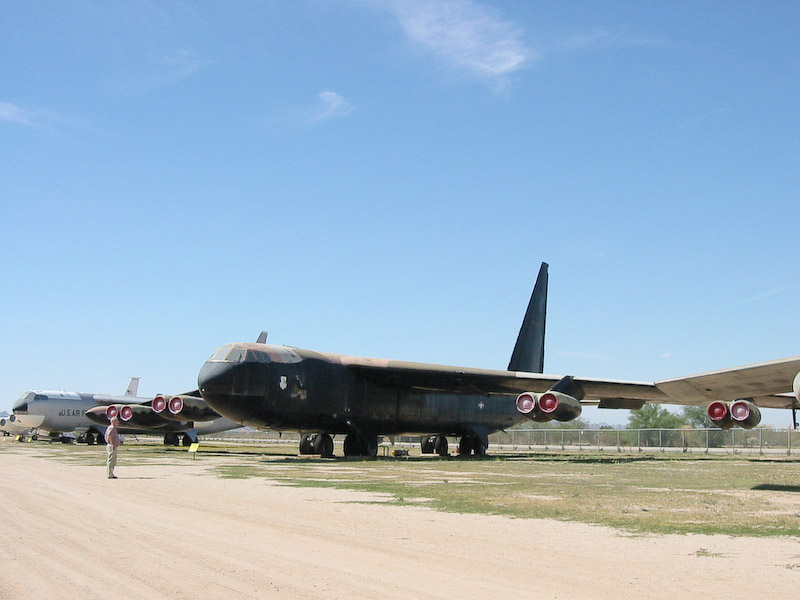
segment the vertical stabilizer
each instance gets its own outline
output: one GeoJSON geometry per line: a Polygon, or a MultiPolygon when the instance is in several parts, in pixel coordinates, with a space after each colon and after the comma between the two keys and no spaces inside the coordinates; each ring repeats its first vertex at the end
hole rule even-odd
{"type": "Polygon", "coordinates": [[[542,373],[544,368],[544,350],[548,276],[548,264],[543,262],[541,266],[509,364],[508,370],[542,373]]]}
{"type": "Polygon", "coordinates": [[[138,388],[140,377],[132,377],[130,382],[123,396],[136,396],[138,392],[138,388]]]}

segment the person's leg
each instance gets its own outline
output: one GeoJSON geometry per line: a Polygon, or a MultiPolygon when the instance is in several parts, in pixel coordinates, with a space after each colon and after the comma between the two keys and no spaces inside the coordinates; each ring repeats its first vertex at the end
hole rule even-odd
{"type": "Polygon", "coordinates": [[[114,469],[116,465],[117,459],[117,448],[110,444],[107,444],[107,474],[108,478],[114,478],[114,469]]]}

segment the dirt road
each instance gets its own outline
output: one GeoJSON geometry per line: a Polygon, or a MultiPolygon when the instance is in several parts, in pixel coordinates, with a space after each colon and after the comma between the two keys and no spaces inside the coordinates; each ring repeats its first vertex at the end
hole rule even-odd
{"type": "Polygon", "coordinates": [[[769,596],[788,597],[800,590],[800,540],[739,538],[720,536],[631,536],[611,529],[575,523],[439,513],[425,507],[382,505],[382,498],[358,492],[282,486],[262,478],[222,479],[209,470],[228,458],[203,456],[196,461],[131,466],[121,454],[117,480],[106,480],[101,448],[96,466],[48,458],[48,447],[2,443],[0,447],[0,494],[4,514],[0,530],[0,598],[67,597],[166,598],[326,598],[561,598],[565,599],[674,598],[695,592],[730,600],[769,596]]]}

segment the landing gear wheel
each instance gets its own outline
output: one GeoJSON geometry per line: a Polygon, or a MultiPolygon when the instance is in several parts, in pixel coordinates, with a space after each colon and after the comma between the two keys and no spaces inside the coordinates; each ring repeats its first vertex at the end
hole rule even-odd
{"type": "Polygon", "coordinates": [[[473,454],[476,456],[485,456],[486,448],[480,439],[469,435],[461,437],[459,444],[459,456],[469,456],[473,454]]]}
{"type": "Polygon", "coordinates": [[[187,434],[183,434],[181,437],[181,445],[185,447],[187,447],[194,443],[191,437],[187,434]]]}
{"type": "Polygon", "coordinates": [[[164,437],[164,444],[170,446],[178,446],[179,442],[177,433],[173,432],[167,432],[164,437]]]}
{"type": "Polygon", "coordinates": [[[302,455],[309,455],[314,454],[314,442],[318,434],[305,434],[301,436],[299,447],[299,453],[302,455]]]}
{"type": "Polygon", "coordinates": [[[313,442],[314,454],[318,454],[322,457],[333,457],[334,445],[332,437],[327,433],[322,433],[317,435],[313,442]]]}
{"type": "Polygon", "coordinates": [[[448,442],[446,436],[440,435],[441,436],[436,436],[433,451],[441,457],[448,456],[448,442]]]}
{"type": "Polygon", "coordinates": [[[344,443],[344,452],[345,456],[356,456],[373,457],[377,456],[377,447],[378,445],[377,436],[364,437],[355,433],[351,433],[346,436],[344,443]]]}

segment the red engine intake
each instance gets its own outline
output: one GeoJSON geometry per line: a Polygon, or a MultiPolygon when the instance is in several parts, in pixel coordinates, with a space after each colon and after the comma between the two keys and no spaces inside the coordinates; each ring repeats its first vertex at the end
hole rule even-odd
{"type": "Polygon", "coordinates": [[[530,392],[526,392],[519,395],[516,401],[516,409],[522,414],[527,415],[535,411],[537,404],[537,398],[536,394],[530,392]]]}
{"type": "Polygon", "coordinates": [[[107,407],[106,411],[106,415],[109,420],[118,417],[119,413],[119,409],[115,406],[111,405],[107,407]]]}
{"type": "Polygon", "coordinates": [[[761,412],[750,400],[740,399],[730,404],[720,401],[712,402],[707,409],[707,413],[712,424],[722,429],[728,429],[734,426],[738,426],[746,429],[750,429],[758,425],[761,419],[761,412]]]}
{"type": "Polygon", "coordinates": [[[730,415],[734,424],[746,429],[750,429],[758,425],[761,419],[761,414],[759,409],[751,402],[747,400],[741,399],[731,404],[730,411],[730,415]]]}
{"type": "Polygon", "coordinates": [[[151,405],[154,412],[161,414],[167,407],[167,402],[166,398],[162,395],[157,395],[153,400],[151,405]]]}
{"type": "Polygon", "coordinates": [[[134,411],[132,407],[127,405],[123,406],[119,409],[119,416],[121,421],[127,422],[133,417],[134,411]]]}
{"type": "Polygon", "coordinates": [[[712,424],[722,429],[727,429],[733,426],[729,407],[727,403],[720,401],[715,401],[708,406],[707,413],[712,424]]]}
{"type": "Polygon", "coordinates": [[[518,412],[537,422],[547,422],[552,420],[563,421],[569,421],[578,417],[581,413],[581,406],[579,401],[575,398],[566,394],[551,390],[540,396],[532,392],[526,392],[519,395],[516,401],[516,405],[518,412]]]}
{"type": "Polygon", "coordinates": [[[178,396],[174,396],[169,400],[168,407],[170,412],[175,415],[179,414],[182,410],[184,405],[183,399],[178,396]]]}

